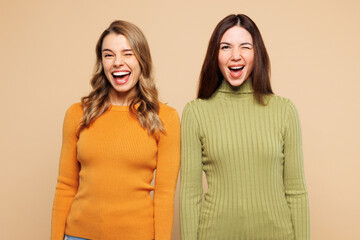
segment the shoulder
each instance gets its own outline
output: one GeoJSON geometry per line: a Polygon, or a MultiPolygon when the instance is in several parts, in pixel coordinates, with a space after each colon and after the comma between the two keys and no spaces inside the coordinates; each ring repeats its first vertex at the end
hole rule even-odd
{"type": "Polygon", "coordinates": [[[80,102],[72,104],[68,109],[67,109],[65,117],[67,119],[71,119],[78,120],[82,118],[83,114],[83,110],[82,106],[80,102]]]}
{"type": "Polygon", "coordinates": [[[178,114],[175,108],[172,107],[168,105],[161,102],[159,102],[159,115],[161,116],[174,115],[178,115],[178,114]]]}
{"type": "Polygon", "coordinates": [[[182,119],[182,123],[190,122],[195,123],[195,122],[199,123],[200,119],[209,119],[211,114],[209,115],[210,112],[213,112],[212,109],[210,101],[207,98],[206,100],[202,99],[194,99],[186,104],[183,110],[181,118],[182,119]]]}
{"type": "Polygon", "coordinates": [[[222,104],[219,100],[212,97],[208,99],[195,99],[187,103],[183,111],[183,115],[191,114],[198,118],[198,117],[206,115],[213,114],[220,105],[221,108],[222,104]]]}
{"type": "Polygon", "coordinates": [[[205,107],[209,106],[210,102],[209,100],[199,99],[195,99],[187,103],[185,107],[184,106],[183,114],[189,112],[197,112],[202,110],[200,109],[207,108],[205,107]]]}
{"type": "Polygon", "coordinates": [[[159,116],[162,122],[165,129],[165,135],[170,136],[179,136],[180,134],[180,121],[179,116],[176,110],[173,108],[163,103],[159,102],[159,116]]]}
{"type": "Polygon", "coordinates": [[[274,103],[278,104],[283,105],[288,108],[291,108],[296,109],[295,104],[289,99],[281,96],[275,95],[273,95],[273,99],[274,103]]]}
{"type": "Polygon", "coordinates": [[[269,104],[284,105],[288,105],[291,101],[289,99],[278,95],[273,94],[271,95],[265,96],[265,101],[268,101],[269,104]]]}
{"type": "Polygon", "coordinates": [[[295,105],[290,99],[283,97],[275,95],[272,95],[269,100],[269,101],[268,105],[275,110],[276,109],[277,109],[281,112],[285,119],[288,119],[294,117],[298,118],[298,111],[295,105]]]}
{"type": "Polygon", "coordinates": [[[179,116],[176,110],[172,107],[161,102],[159,102],[159,116],[163,122],[169,119],[179,119],[179,116]]]}
{"type": "Polygon", "coordinates": [[[77,137],[77,133],[76,133],[80,122],[83,115],[83,112],[81,103],[74,103],[67,109],[64,120],[63,125],[63,129],[64,137],[69,137],[69,136],[73,137],[77,137]]]}
{"type": "Polygon", "coordinates": [[[270,96],[266,96],[265,98],[265,102],[271,107],[278,107],[287,109],[289,108],[296,109],[296,108],[293,102],[289,99],[281,96],[276,95],[272,95],[270,96]]]}

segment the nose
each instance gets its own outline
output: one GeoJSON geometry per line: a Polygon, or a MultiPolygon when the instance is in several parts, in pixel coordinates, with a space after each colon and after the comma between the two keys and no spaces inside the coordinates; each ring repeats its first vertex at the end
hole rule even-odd
{"type": "Polygon", "coordinates": [[[114,62],[114,66],[118,67],[116,66],[121,66],[125,63],[124,62],[121,56],[115,56],[114,62]]]}
{"type": "Polygon", "coordinates": [[[236,48],[234,50],[233,48],[232,55],[232,59],[233,61],[237,61],[241,60],[242,56],[241,55],[241,50],[236,48]]]}

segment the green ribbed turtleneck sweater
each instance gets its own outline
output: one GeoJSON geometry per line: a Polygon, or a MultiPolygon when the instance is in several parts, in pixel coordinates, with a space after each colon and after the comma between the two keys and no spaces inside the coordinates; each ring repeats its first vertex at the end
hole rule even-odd
{"type": "Polygon", "coordinates": [[[254,98],[251,80],[247,80],[239,88],[233,88],[225,80],[211,98],[206,100],[197,99],[187,104],[182,114],[181,141],[181,191],[180,196],[181,240],[189,240],[305,240],[309,240],[309,227],[308,202],[303,169],[301,132],[297,110],[289,99],[273,95],[265,97],[267,106],[260,105],[254,98]],[[205,171],[208,186],[203,203],[202,171],[205,171]]]}

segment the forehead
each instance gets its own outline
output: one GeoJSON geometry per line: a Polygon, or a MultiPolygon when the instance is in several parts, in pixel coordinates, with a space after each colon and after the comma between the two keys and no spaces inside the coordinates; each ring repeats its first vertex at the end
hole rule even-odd
{"type": "Polygon", "coordinates": [[[114,33],[111,33],[104,37],[102,44],[102,49],[120,50],[120,51],[124,49],[131,49],[131,47],[127,38],[123,35],[114,33]]]}
{"type": "Polygon", "coordinates": [[[247,42],[252,44],[253,42],[253,40],[251,34],[244,28],[239,26],[235,26],[230,28],[223,34],[223,35],[220,42],[235,43],[243,43],[247,42]]]}

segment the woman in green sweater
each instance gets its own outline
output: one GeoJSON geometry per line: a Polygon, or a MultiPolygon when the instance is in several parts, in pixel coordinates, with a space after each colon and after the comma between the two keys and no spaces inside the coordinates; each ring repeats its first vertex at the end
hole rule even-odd
{"type": "Polygon", "coordinates": [[[180,199],[181,239],[186,240],[232,240],[266,240],[309,240],[309,226],[308,201],[303,168],[301,132],[297,110],[291,101],[273,94],[270,83],[270,61],[260,33],[255,23],[244,14],[226,16],[216,27],[211,37],[201,72],[197,99],[187,104],[183,112],[181,134],[181,188],[180,199]],[[203,197],[202,171],[206,174],[208,188],[203,197]]]}

